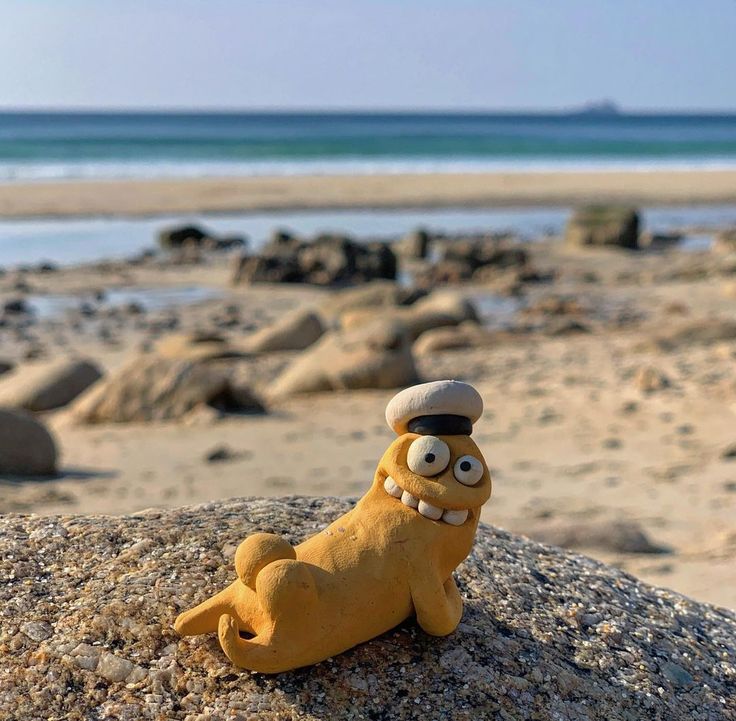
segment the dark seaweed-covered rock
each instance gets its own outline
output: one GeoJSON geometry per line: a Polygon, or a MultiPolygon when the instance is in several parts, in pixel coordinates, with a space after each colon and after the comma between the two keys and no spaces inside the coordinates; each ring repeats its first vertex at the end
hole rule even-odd
{"type": "Polygon", "coordinates": [[[359,243],[346,236],[336,235],[320,235],[308,243],[285,233],[279,233],[266,244],[258,255],[242,255],[234,261],[231,280],[234,285],[245,283],[304,283],[323,286],[343,285],[366,282],[375,279],[395,279],[397,274],[396,256],[387,243],[375,242],[359,243]]]}
{"type": "Polygon", "coordinates": [[[238,236],[219,236],[195,225],[184,225],[165,228],[159,231],[158,238],[159,246],[165,250],[178,250],[188,248],[201,248],[207,250],[225,250],[245,245],[245,239],[238,236]]]}
{"type": "Polygon", "coordinates": [[[565,234],[566,242],[572,246],[613,246],[630,249],[635,249],[639,247],[639,215],[636,209],[632,208],[613,206],[586,206],[576,210],[568,222],[565,234]]]}
{"type": "Polygon", "coordinates": [[[67,405],[102,377],[102,371],[93,361],[82,359],[62,359],[54,361],[21,365],[0,380],[0,405],[24,409],[35,412],[47,411],[67,405]]]}

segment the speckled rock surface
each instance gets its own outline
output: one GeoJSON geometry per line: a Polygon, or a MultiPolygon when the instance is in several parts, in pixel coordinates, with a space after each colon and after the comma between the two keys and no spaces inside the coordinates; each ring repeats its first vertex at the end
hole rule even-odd
{"type": "Polygon", "coordinates": [[[228,663],[214,636],[179,639],[170,627],[177,613],[210,595],[233,579],[232,556],[239,540],[255,530],[277,532],[294,542],[317,530],[349,507],[348,500],[291,498],[224,501],[172,511],[152,511],[125,517],[40,517],[11,515],[0,517],[0,719],[405,719],[697,719],[736,719],[736,617],[730,613],[645,584],[609,566],[483,526],[472,554],[456,573],[466,613],[457,632],[444,639],[427,637],[410,621],[380,638],[315,667],[271,677],[239,671],[228,663]]]}

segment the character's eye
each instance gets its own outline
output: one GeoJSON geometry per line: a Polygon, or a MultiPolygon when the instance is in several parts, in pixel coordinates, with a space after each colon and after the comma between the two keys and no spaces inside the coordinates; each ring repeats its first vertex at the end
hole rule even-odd
{"type": "Polygon", "coordinates": [[[412,442],[407,454],[407,465],[412,472],[422,476],[433,476],[439,474],[448,466],[450,459],[450,451],[447,445],[437,437],[431,436],[421,436],[412,442]]]}
{"type": "Polygon", "coordinates": [[[469,455],[466,455],[459,458],[456,462],[453,469],[455,478],[461,483],[468,486],[473,486],[482,478],[484,470],[482,463],[474,457],[469,455]]]}

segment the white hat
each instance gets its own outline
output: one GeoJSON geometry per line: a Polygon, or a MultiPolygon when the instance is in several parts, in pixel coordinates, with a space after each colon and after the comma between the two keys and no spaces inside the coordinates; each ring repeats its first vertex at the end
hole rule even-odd
{"type": "Polygon", "coordinates": [[[442,380],[412,386],[403,390],[393,397],[386,409],[386,419],[389,426],[399,435],[409,432],[436,435],[470,435],[473,424],[481,417],[483,409],[483,401],[477,390],[467,383],[451,380],[442,380]]]}

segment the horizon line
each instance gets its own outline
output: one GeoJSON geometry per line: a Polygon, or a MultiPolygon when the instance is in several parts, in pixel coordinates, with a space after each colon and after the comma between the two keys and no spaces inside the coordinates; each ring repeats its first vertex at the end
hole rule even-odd
{"type": "Polygon", "coordinates": [[[0,106],[0,114],[182,114],[205,115],[209,114],[256,115],[261,114],[284,115],[345,115],[349,114],[368,115],[578,115],[594,117],[620,117],[645,115],[736,115],[736,108],[622,108],[617,105],[611,110],[600,110],[596,104],[581,105],[552,108],[488,108],[478,107],[458,108],[437,106],[433,107],[376,107],[342,106],[322,107],[310,106],[288,107],[271,106],[249,107],[227,106],[206,106],[200,107],[179,105],[163,106],[136,106],[130,105],[94,106],[90,105],[56,106],[30,105],[26,106],[0,106]]]}

